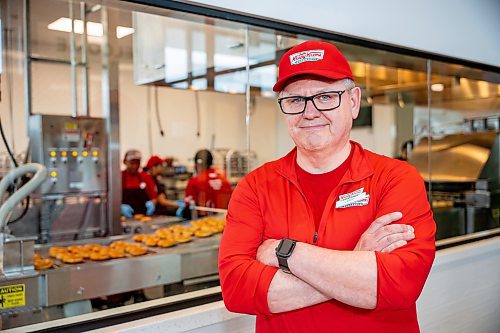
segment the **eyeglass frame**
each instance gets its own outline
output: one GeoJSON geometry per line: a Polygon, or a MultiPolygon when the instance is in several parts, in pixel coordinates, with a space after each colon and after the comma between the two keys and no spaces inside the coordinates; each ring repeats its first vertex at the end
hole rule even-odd
{"type": "Polygon", "coordinates": [[[349,92],[353,88],[346,88],[346,89],[339,91],[326,91],[318,93],[313,95],[307,96],[303,96],[297,95],[278,98],[278,103],[282,112],[283,113],[289,115],[296,115],[304,113],[306,108],[307,108],[307,101],[311,101],[316,110],[320,112],[329,111],[339,108],[342,102],[342,97],[341,97],[345,92],[349,92]],[[314,102],[314,98],[321,95],[327,94],[329,93],[334,93],[338,94],[339,98],[339,103],[336,107],[327,109],[319,109],[314,102]],[[285,112],[282,107],[281,102],[286,99],[290,99],[293,98],[304,98],[305,100],[304,107],[302,111],[294,113],[285,112]]]}

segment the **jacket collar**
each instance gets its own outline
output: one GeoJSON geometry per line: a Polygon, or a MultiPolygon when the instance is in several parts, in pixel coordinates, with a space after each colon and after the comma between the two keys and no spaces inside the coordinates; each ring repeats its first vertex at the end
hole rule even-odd
{"type": "MultiPolygon", "coordinates": [[[[342,184],[352,182],[356,182],[364,179],[372,175],[374,171],[366,155],[366,152],[360,144],[351,140],[352,146],[354,150],[350,164],[340,183],[342,184]]],[[[295,166],[297,154],[297,149],[295,146],[289,153],[277,161],[276,171],[288,179],[296,184],[298,184],[297,176],[295,166]]]]}

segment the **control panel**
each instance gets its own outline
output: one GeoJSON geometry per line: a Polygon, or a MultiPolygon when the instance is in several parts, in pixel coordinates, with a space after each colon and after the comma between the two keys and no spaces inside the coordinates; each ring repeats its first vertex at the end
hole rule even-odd
{"type": "Polygon", "coordinates": [[[31,115],[29,123],[29,127],[32,161],[46,166],[49,172],[49,177],[37,190],[42,194],[91,193],[106,191],[106,175],[107,145],[104,119],[98,118],[81,117],[75,118],[67,116],[49,115],[31,115]]]}

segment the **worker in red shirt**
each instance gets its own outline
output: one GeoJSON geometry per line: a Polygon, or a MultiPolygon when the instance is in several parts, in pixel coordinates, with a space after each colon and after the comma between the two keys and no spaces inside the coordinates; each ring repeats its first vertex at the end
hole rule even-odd
{"type": "Polygon", "coordinates": [[[151,176],[145,172],[140,171],[141,153],[137,150],[130,150],[126,152],[123,163],[124,162],[126,169],[121,172],[122,190],[122,197],[121,212],[125,217],[130,218],[135,214],[140,214],[153,215],[155,211],[157,192],[154,182],[151,176]]]}
{"type": "Polygon", "coordinates": [[[209,150],[204,149],[197,152],[194,159],[196,175],[190,178],[187,185],[185,193],[186,200],[193,199],[197,206],[226,209],[232,192],[232,188],[224,173],[220,170],[213,168],[213,156],[209,150]]]}
{"type": "Polygon", "coordinates": [[[232,311],[257,315],[256,332],[419,332],[415,303],[421,292],[435,256],[435,224],[423,181],[416,169],[407,163],[370,152],[349,139],[353,120],[358,116],[362,90],[355,86],[350,66],[338,49],[333,44],[317,41],[308,41],[291,48],[280,60],[278,81],[273,88],[279,94],[278,103],[296,147],[285,157],[265,164],[247,175],[238,185],[232,195],[219,252],[219,269],[223,298],[227,308],[232,311]]]}
{"type": "Polygon", "coordinates": [[[149,174],[153,180],[157,191],[156,206],[155,214],[160,215],[168,215],[175,216],[179,208],[184,208],[184,205],[180,206],[179,204],[172,200],[167,199],[166,189],[164,184],[160,180],[165,168],[164,166],[165,160],[156,155],[152,155],[148,160],[146,166],[142,169],[149,174]]]}

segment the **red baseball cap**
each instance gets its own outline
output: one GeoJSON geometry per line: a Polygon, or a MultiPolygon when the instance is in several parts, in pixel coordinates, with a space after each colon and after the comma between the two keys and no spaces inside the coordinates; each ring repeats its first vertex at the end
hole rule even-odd
{"type": "Polygon", "coordinates": [[[160,156],[154,155],[150,157],[146,165],[146,168],[149,169],[150,169],[160,164],[164,163],[164,160],[159,157],[160,156]]]}
{"type": "Polygon", "coordinates": [[[354,80],[350,67],[347,61],[340,51],[331,43],[319,41],[307,41],[293,47],[283,55],[279,63],[278,80],[272,89],[276,92],[280,92],[286,85],[287,81],[294,77],[307,74],[320,76],[335,80],[347,78],[354,80]]]}

